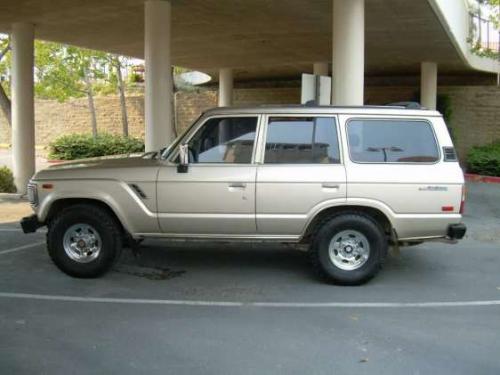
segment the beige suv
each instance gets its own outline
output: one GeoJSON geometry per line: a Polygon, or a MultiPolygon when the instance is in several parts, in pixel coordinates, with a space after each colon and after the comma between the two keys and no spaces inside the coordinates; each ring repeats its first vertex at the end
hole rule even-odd
{"type": "Polygon", "coordinates": [[[22,220],[23,231],[32,232],[42,225],[48,225],[47,246],[52,260],[64,272],[75,277],[96,277],[109,270],[124,245],[133,247],[144,238],[175,238],[232,241],[272,241],[307,244],[315,269],[325,278],[339,284],[360,284],[374,276],[383,264],[389,245],[409,245],[432,239],[461,239],[466,232],[461,217],[464,200],[464,178],[443,118],[438,112],[397,106],[369,107],[334,107],[287,106],[283,107],[217,108],[206,112],[167,149],[138,156],[82,160],[53,166],[37,173],[29,184],[29,198],[36,214],[22,220]]]}

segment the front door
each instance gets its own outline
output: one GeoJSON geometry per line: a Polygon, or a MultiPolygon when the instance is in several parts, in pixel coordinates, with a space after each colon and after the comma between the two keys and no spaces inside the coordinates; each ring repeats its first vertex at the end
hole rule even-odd
{"type": "Polygon", "coordinates": [[[265,128],[265,146],[257,173],[257,204],[256,209],[258,233],[263,235],[298,236],[302,233],[311,215],[323,206],[345,203],[346,197],[346,174],[339,147],[337,119],[332,116],[278,116],[268,116],[265,128]]]}
{"type": "Polygon", "coordinates": [[[255,212],[255,191],[256,167],[253,163],[254,148],[259,116],[221,116],[208,118],[186,141],[189,147],[190,159],[187,173],[178,173],[175,163],[166,163],[159,171],[157,187],[158,191],[158,212],[160,227],[164,233],[179,235],[231,236],[235,234],[252,235],[256,233],[255,212]]]}

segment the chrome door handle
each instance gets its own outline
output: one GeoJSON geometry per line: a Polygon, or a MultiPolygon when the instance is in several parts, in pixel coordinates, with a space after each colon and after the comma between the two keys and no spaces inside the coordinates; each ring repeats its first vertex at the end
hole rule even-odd
{"type": "Polygon", "coordinates": [[[340,186],[338,184],[328,183],[322,183],[322,187],[324,188],[331,189],[339,189],[340,186]]]}
{"type": "Polygon", "coordinates": [[[230,183],[229,186],[231,188],[246,188],[246,183],[230,183]]]}

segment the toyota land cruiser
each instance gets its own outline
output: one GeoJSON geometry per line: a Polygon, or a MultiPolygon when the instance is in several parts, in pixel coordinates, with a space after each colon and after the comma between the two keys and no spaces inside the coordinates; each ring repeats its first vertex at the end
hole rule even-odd
{"type": "Polygon", "coordinates": [[[467,230],[461,221],[464,199],[464,178],[443,118],[438,112],[397,106],[363,107],[285,106],[281,107],[219,108],[207,111],[167,149],[138,156],[102,158],[82,160],[52,166],[35,174],[28,186],[29,198],[36,215],[22,219],[23,232],[32,232],[44,224],[48,227],[47,250],[54,263],[64,272],[74,277],[96,277],[108,271],[118,257],[124,245],[132,246],[144,238],[174,238],[234,241],[274,241],[307,244],[315,268],[324,278],[339,284],[360,284],[375,276],[383,263],[390,245],[413,244],[432,239],[461,239],[467,230]]]}

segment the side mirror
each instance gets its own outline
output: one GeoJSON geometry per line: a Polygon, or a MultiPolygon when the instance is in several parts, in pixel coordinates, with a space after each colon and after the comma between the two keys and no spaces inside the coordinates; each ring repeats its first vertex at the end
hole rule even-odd
{"type": "Polygon", "coordinates": [[[187,173],[188,169],[189,161],[189,149],[187,144],[181,144],[179,147],[179,163],[177,166],[177,172],[180,173],[187,173]]]}

